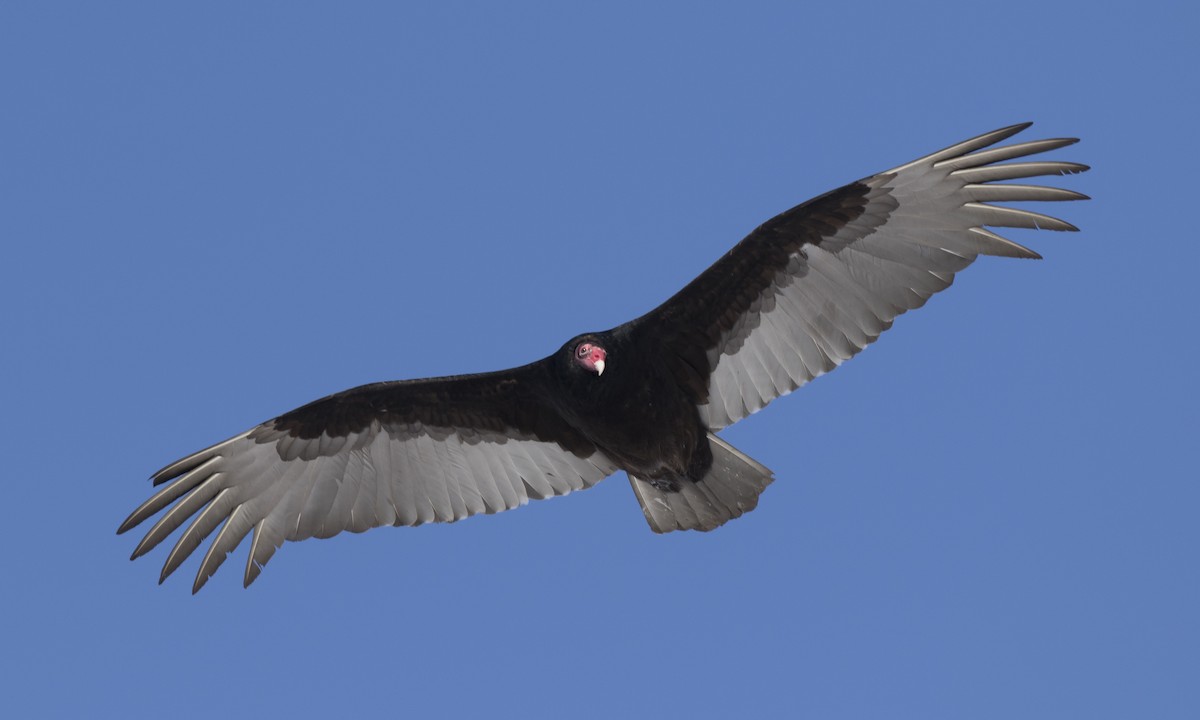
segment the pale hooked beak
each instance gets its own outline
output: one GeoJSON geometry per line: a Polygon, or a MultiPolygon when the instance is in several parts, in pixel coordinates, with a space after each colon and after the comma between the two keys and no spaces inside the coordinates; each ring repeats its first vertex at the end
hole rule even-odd
{"type": "Polygon", "coordinates": [[[593,362],[596,371],[598,376],[602,376],[605,368],[605,362],[603,359],[599,359],[593,362]]]}

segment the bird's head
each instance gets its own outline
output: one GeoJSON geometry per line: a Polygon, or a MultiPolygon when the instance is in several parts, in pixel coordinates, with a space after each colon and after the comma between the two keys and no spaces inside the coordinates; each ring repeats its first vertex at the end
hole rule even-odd
{"type": "Polygon", "coordinates": [[[594,338],[586,338],[574,343],[572,354],[574,362],[587,371],[593,373],[598,377],[602,375],[605,369],[607,357],[607,350],[594,338]]]}

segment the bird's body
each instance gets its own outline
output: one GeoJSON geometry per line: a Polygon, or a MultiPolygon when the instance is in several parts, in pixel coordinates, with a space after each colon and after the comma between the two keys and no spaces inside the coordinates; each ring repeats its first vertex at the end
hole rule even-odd
{"type": "Polygon", "coordinates": [[[692,282],[656,309],[611,330],[578,336],[544,359],[510,370],[462,376],[378,383],[351,389],[305,405],[164,468],[154,475],[155,485],[173,481],[131,513],[119,533],[163,512],[133,553],[138,558],[190,520],[165,563],[161,579],[171,573],[220,525],[202,562],[193,589],[198,590],[246,535],[254,534],[244,576],[249,585],[282,542],[388,525],[416,525],[511,509],[529,501],[586,488],[619,469],[625,471],[653,530],[713,529],[754,508],[773,475],[767,468],[725,443],[714,433],[835,367],[871,343],[903,312],[920,306],[980,254],[1039,257],[983,226],[1075,229],[1059,219],[990,202],[1082,199],[1079,193],[1052,188],[995,181],[1079,172],[1087,167],[1062,161],[1001,162],[1069,145],[1075,140],[1048,140],[984,149],[1026,128],[1022,125],[997,130],[819,196],[765,222],[692,282]]]}
{"type": "Polygon", "coordinates": [[[696,409],[697,401],[672,376],[662,357],[651,344],[634,337],[623,327],[608,333],[592,334],[573,340],[547,361],[556,368],[559,392],[552,393],[552,399],[563,418],[586,437],[622,470],[642,477],[661,478],[684,476],[691,470],[699,471],[706,462],[705,431],[696,409]],[[585,338],[601,343],[609,353],[607,367],[601,382],[569,363],[555,362],[585,338]]]}

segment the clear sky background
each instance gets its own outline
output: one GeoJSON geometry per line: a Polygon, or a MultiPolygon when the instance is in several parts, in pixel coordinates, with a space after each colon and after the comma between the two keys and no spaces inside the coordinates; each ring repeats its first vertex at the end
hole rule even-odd
{"type": "Polygon", "coordinates": [[[0,269],[3,456],[2,686],[8,716],[332,717],[336,716],[977,718],[1192,718],[1200,716],[1200,600],[1196,299],[1199,244],[1193,210],[1198,147],[1196,11],[1181,4],[911,3],[566,4],[279,4],[7,3],[0,9],[0,269]],[[1045,255],[1043,262],[985,259],[852,362],[724,433],[778,475],[757,511],[710,534],[653,535],[622,475],[587,492],[449,526],[390,529],[284,546],[251,590],[240,588],[245,544],[197,597],[189,593],[196,557],[162,587],[155,585],[166,548],[130,564],[137,535],[115,536],[116,525],[151,491],[146,477],[160,466],[311,399],[364,382],[498,369],[543,357],[576,333],[620,324],[662,302],[765,218],[826,190],[988,130],[1029,119],[1038,123],[1023,138],[1073,135],[1084,141],[1053,156],[1095,166],[1060,183],[1095,198],[1049,208],[1083,228],[1079,234],[1006,232],[1045,255]]]}

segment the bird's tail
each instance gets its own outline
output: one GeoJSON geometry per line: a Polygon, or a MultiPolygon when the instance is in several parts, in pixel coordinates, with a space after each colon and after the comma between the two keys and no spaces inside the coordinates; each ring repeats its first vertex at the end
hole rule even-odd
{"type": "Polygon", "coordinates": [[[711,530],[756,508],[759,494],[773,481],[773,473],[767,468],[709,432],[708,437],[713,458],[711,467],[700,481],[682,479],[670,487],[630,475],[631,484],[649,524],[655,532],[662,533],[678,530],[711,530]]]}

